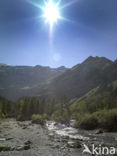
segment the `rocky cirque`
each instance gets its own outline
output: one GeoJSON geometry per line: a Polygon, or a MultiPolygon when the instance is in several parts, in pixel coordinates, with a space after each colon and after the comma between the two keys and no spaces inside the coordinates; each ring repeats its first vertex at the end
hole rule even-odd
{"type": "Polygon", "coordinates": [[[97,132],[93,131],[88,131],[78,130],[78,133],[75,129],[71,129],[71,127],[63,127],[56,125],[52,123],[49,123],[49,126],[42,127],[42,126],[35,124],[33,124],[29,121],[21,122],[17,121],[14,119],[6,119],[1,122],[0,127],[0,156],[80,156],[84,156],[88,154],[82,154],[83,149],[83,145],[84,143],[90,146],[92,144],[100,144],[117,147],[117,133],[103,133],[100,131],[97,132]],[[54,126],[52,129],[52,125],[54,126]]]}

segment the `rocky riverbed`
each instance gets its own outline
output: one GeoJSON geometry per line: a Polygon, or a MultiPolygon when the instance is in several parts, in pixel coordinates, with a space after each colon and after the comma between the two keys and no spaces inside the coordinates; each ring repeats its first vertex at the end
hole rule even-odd
{"type": "Polygon", "coordinates": [[[82,156],[89,155],[86,153],[82,154],[84,148],[84,144],[85,144],[89,147],[93,144],[97,145],[112,146],[116,148],[117,146],[117,133],[105,133],[100,130],[96,131],[91,131],[77,130],[71,127],[70,127],[52,122],[47,122],[46,126],[42,126],[35,124],[33,124],[29,121],[21,122],[17,121],[14,119],[5,119],[7,120],[3,120],[0,124],[0,156],[82,156]]]}

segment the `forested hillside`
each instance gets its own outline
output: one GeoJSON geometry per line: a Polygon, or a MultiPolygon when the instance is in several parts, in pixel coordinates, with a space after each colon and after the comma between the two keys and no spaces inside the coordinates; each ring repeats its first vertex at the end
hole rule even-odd
{"type": "Polygon", "coordinates": [[[14,112],[13,112],[15,108],[15,103],[13,103],[13,102],[2,97],[0,97],[0,119],[13,116],[14,114],[14,112]]]}

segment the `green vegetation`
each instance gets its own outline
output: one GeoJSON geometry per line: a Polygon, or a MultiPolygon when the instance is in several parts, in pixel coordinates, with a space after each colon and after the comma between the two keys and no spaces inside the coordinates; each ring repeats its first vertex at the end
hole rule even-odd
{"type": "Polygon", "coordinates": [[[63,93],[60,97],[55,109],[55,110],[52,115],[51,118],[53,120],[57,121],[58,122],[65,123],[69,123],[71,116],[70,110],[69,107],[69,101],[66,95],[64,94],[63,93]]]}
{"type": "Polygon", "coordinates": [[[77,100],[72,104],[70,108],[72,113],[72,117],[76,119],[77,120],[76,127],[80,127],[86,129],[90,129],[101,128],[106,129],[109,131],[117,131],[117,125],[116,127],[117,119],[117,88],[113,88],[112,86],[103,85],[93,94],[90,96],[84,96],[81,101],[77,102],[77,100]]]}
{"type": "Polygon", "coordinates": [[[42,115],[38,114],[33,114],[31,118],[33,124],[34,123],[44,125],[45,121],[45,119],[42,115]]]}
{"type": "Polygon", "coordinates": [[[13,116],[13,107],[14,103],[2,97],[0,97],[0,120],[6,117],[10,117],[13,116]]]}
{"type": "Polygon", "coordinates": [[[63,123],[68,123],[70,120],[71,114],[70,116],[70,111],[68,103],[68,98],[63,94],[62,93],[59,100],[51,99],[44,99],[39,100],[33,97],[34,98],[30,98],[28,97],[23,99],[18,102],[17,102],[15,114],[17,115],[15,115],[17,119],[18,120],[22,121],[27,120],[31,120],[31,118],[33,122],[40,122],[41,119],[45,120],[46,119],[50,119],[63,123]]]}
{"type": "Polygon", "coordinates": [[[103,84],[103,85],[97,87],[92,90],[80,98],[69,99],[65,94],[62,94],[58,99],[52,98],[54,99],[46,99],[44,98],[38,99],[35,97],[26,97],[14,103],[4,98],[0,98],[0,119],[7,117],[13,117],[15,116],[17,120],[23,121],[28,120],[32,120],[32,123],[35,123],[43,125],[45,122],[45,120],[53,120],[62,123],[69,124],[70,119],[75,119],[76,121],[75,127],[86,129],[93,129],[100,128],[105,129],[109,131],[117,131],[117,88],[110,85],[103,84]]]}
{"type": "Polygon", "coordinates": [[[34,97],[30,98],[31,97],[27,97],[17,102],[16,108],[16,112],[15,112],[17,120],[23,121],[26,120],[30,120],[33,114],[36,114],[34,115],[38,114],[43,115],[44,118],[49,118],[47,117],[52,115],[50,114],[52,114],[54,110],[55,101],[53,98],[52,100],[50,99],[45,100],[45,98],[44,98],[40,100],[39,100],[34,97]]]}
{"type": "Polygon", "coordinates": [[[90,114],[86,114],[80,119],[82,120],[77,120],[77,124],[74,126],[78,127],[77,126],[82,128],[85,129],[90,129],[88,130],[98,128],[108,129],[106,130],[110,131],[117,131],[117,124],[116,126],[117,120],[117,109],[114,109],[110,110],[106,110],[98,111],[94,113],[90,114]]]}

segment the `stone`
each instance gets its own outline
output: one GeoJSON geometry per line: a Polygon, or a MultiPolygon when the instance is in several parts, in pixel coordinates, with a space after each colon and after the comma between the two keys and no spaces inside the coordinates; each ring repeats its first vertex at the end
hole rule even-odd
{"type": "Polygon", "coordinates": [[[72,148],[81,148],[81,144],[78,142],[69,141],[67,144],[67,147],[72,148]]]}
{"type": "Polygon", "coordinates": [[[22,145],[16,148],[17,151],[28,150],[30,149],[30,145],[22,145]]]}
{"type": "Polygon", "coordinates": [[[51,138],[53,138],[54,137],[54,133],[50,133],[47,135],[51,138]]]}
{"type": "Polygon", "coordinates": [[[24,150],[29,150],[30,149],[30,145],[29,144],[24,146],[24,150]]]}
{"type": "Polygon", "coordinates": [[[28,140],[23,143],[26,145],[30,145],[32,142],[29,140],[28,140]]]}
{"type": "Polygon", "coordinates": [[[23,145],[16,148],[17,151],[21,151],[24,150],[24,146],[23,145]]]}
{"type": "Polygon", "coordinates": [[[0,141],[6,141],[6,139],[4,138],[0,138],[0,141]]]}
{"type": "Polygon", "coordinates": [[[27,126],[26,125],[21,128],[23,129],[27,129],[27,126]]]}
{"type": "Polygon", "coordinates": [[[14,151],[15,149],[14,145],[12,148],[11,146],[11,151],[14,151]]]}
{"type": "Polygon", "coordinates": [[[100,134],[104,132],[100,129],[96,131],[95,134],[100,134]]]}
{"type": "Polygon", "coordinates": [[[3,151],[11,151],[11,147],[9,147],[9,146],[4,144],[0,144],[0,152],[3,151]]]}
{"type": "Polygon", "coordinates": [[[11,140],[15,138],[12,137],[8,137],[10,138],[6,138],[6,140],[11,140]]]}
{"type": "Polygon", "coordinates": [[[54,144],[56,145],[52,146],[52,148],[59,148],[61,146],[58,144],[54,144]]]}

